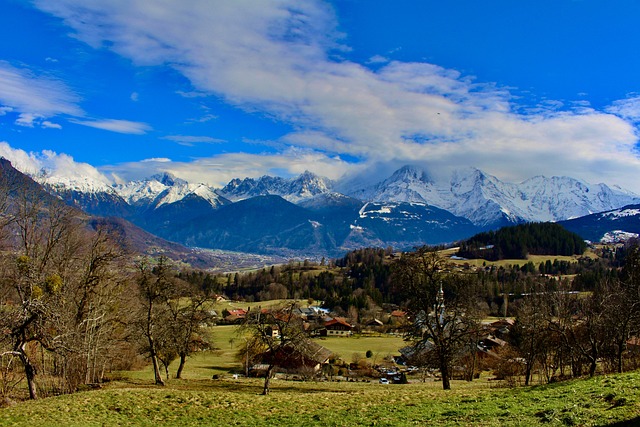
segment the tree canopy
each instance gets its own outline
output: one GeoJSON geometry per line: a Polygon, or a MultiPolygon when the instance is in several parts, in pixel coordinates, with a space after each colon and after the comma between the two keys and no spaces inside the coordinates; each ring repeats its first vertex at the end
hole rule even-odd
{"type": "Polygon", "coordinates": [[[501,259],[526,259],[528,255],[581,255],[586,249],[586,244],[580,236],[567,230],[557,223],[528,223],[515,226],[502,228],[496,231],[491,231],[480,233],[461,243],[458,255],[467,258],[480,258],[493,261],[501,259]]]}

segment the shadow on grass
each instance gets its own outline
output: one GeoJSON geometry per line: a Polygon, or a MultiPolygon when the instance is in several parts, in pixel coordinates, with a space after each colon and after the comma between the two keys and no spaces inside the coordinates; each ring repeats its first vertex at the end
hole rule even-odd
{"type": "Polygon", "coordinates": [[[629,420],[617,422],[610,424],[608,424],[604,427],[633,427],[640,426],[640,416],[639,416],[629,420]]]}
{"type": "Polygon", "coordinates": [[[214,365],[204,365],[198,367],[201,369],[211,370],[216,371],[222,371],[227,373],[231,373],[236,371],[240,372],[241,370],[238,368],[234,366],[214,365]]]}
{"type": "Polygon", "coordinates": [[[291,385],[284,385],[279,384],[276,386],[270,387],[270,393],[292,393],[303,394],[326,393],[333,393],[344,394],[349,392],[343,390],[327,388],[313,387],[298,387],[291,385]]]}

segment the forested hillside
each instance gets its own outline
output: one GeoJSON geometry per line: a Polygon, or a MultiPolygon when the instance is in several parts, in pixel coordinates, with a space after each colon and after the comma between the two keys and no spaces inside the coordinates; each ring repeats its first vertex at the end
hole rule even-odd
{"type": "Polygon", "coordinates": [[[493,261],[501,259],[526,259],[528,255],[581,255],[586,249],[586,244],[580,236],[567,230],[555,223],[530,223],[509,227],[505,227],[498,230],[480,233],[461,243],[458,255],[467,258],[480,258],[493,261]]]}

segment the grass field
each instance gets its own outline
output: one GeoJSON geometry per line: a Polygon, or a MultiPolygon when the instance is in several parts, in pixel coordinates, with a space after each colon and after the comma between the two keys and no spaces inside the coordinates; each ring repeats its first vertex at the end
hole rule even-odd
{"type": "Polygon", "coordinates": [[[399,355],[399,349],[407,345],[400,336],[385,335],[381,336],[362,336],[356,335],[352,337],[327,337],[314,339],[317,343],[329,349],[337,356],[345,362],[350,362],[355,360],[355,358],[365,358],[366,353],[369,349],[374,355],[370,358],[371,363],[375,364],[379,363],[393,355],[399,355]]]}
{"type": "Polygon", "coordinates": [[[492,388],[488,382],[476,381],[471,383],[454,381],[452,390],[444,392],[438,382],[417,383],[405,385],[383,385],[375,383],[273,381],[271,395],[260,396],[262,383],[259,379],[171,380],[166,387],[151,386],[149,381],[113,382],[102,389],[22,403],[0,410],[0,426],[196,426],[240,425],[245,426],[396,426],[419,425],[446,426],[607,426],[640,425],[640,374],[634,373],[536,387],[512,389],[492,388]]]}
{"type": "MultiPolygon", "coordinates": [[[[537,269],[539,263],[544,263],[548,260],[552,262],[556,260],[560,261],[577,262],[581,256],[539,255],[530,255],[525,259],[506,259],[495,261],[489,261],[482,259],[466,259],[462,260],[458,259],[450,259],[449,257],[455,254],[458,248],[441,251],[441,252],[449,261],[456,265],[462,266],[466,264],[472,267],[476,267],[489,266],[493,265],[497,267],[517,266],[521,267],[531,261],[537,269]]],[[[583,256],[594,258],[598,257],[591,251],[587,251],[583,256]]]]}
{"type": "MultiPolygon", "coordinates": [[[[375,382],[302,382],[273,379],[271,395],[261,396],[262,380],[251,378],[234,379],[230,372],[241,368],[234,356],[240,339],[233,326],[215,326],[212,331],[217,350],[196,355],[188,360],[183,380],[170,379],[165,387],[154,386],[151,369],[117,373],[101,389],[19,403],[0,410],[0,426],[207,426],[230,425],[255,426],[359,426],[363,425],[394,426],[419,425],[448,426],[608,426],[640,425],[640,372],[535,387],[506,389],[484,377],[473,382],[452,381],[452,390],[442,391],[440,382],[430,379],[423,383],[416,379],[405,385],[382,385],[375,382]]],[[[370,349],[373,353],[372,361],[395,353],[404,343],[399,336],[376,337],[326,338],[317,341],[347,360],[355,353],[361,358],[370,349]]]]}

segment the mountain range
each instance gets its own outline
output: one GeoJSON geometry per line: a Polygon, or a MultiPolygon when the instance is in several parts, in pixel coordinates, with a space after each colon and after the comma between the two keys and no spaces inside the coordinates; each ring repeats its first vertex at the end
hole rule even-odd
{"type": "MultiPolygon", "coordinates": [[[[39,181],[52,194],[93,215],[121,217],[157,236],[189,246],[285,256],[338,256],[349,250],[365,246],[390,246],[400,249],[408,249],[419,245],[448,243],[469,237],[478,232],[524,222],[565,221],[640,203],[640,196],[620,188],[599,184],[594,185],[569,177],[534,177],[518,184],[508,183],[475,168],[456,170],[446,179],[435,180],[426,170],[412,166],[405,166],[377,182],[354,180],[337,182],[307,172],[293,178],[267,176],[232,180],[222,189],[188,182],[166,173],[124,184],[112,185],[99,180],[65,178],[57,176],[41,176],[39,181]]],[[[588,235],[598,241],[599,230],[588,235]]]]}

